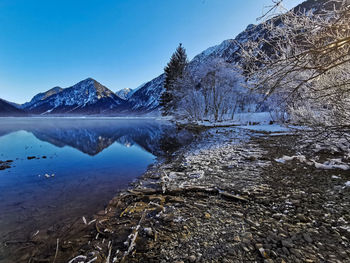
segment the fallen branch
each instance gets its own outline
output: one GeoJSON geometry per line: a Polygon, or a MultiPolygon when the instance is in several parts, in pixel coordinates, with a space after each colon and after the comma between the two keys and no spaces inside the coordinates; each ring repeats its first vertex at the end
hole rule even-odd
{"type": "Polygon", "coordinates": [[[236,195],[223,191],[220,190],[216,188],[210,188],[203,186],[187,186],[179,188],[167,189],[166,190],[166,191],[153,189],[137,189],[128,191],[132,194],[137,195],[152,195],[156,194],[163,195],[177,195],[191,193],[205,193],[211,195],[219,195],[224,198],[226,199],[244,202],[248,202],[248,199],[245,198],[238,195],[236,195]]]}
{"type": "Polygon", "coordinates": [[[58,253],[59,245],[59,238],[57,238],[57,241],[56,250],[54,258],[53,263],[55,263],[58,253]]]}
{"type": "Polygon", "coordinates": [[[36,244],[36,242],[31,240],[8,240],[10,241],[5,241],[4,244],[5,246],[19,244],[31,243],[36,244]]]}
{"type": "Polygon", "coordinates": [[[138,223],[138,224],[135,228],[133,232],[128,236],[128,241],[127,239],[126,243],[129,243],[128,249],[125,252],[121,261],[121,262],[125,262],[126,258],[134,249],[136,245],[136,241],[139,231],[141,224],[145,217],[145,212],[147,211],[144,211],[138,223]]]}

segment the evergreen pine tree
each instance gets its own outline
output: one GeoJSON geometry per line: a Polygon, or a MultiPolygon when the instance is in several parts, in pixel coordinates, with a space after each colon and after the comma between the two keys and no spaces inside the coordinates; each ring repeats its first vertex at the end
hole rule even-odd
{"type": "Polygon", "coordinates": [[[176,95],[177,91],[181,88],[177,83],[177,80],[182,77],[186,66],[188,62],[186,52],[181,43],[180,43],[176,50],[171,57],[170,61],[164,69],[165,74],[165,78],[164,87],[165,91],[162,93],[160,101],[160,106],[162,106],[162,112],[163,116],[172,114],[176,109],[176,105],[179,99],[176,95]]]}

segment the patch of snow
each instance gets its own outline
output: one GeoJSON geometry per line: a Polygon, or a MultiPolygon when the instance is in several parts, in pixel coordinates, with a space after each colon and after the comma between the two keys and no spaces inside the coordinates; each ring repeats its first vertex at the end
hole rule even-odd
{"type": "Polygon", "coordinates": [[[320,169],[330,170],[333,169],[350,170],[350,166],[345,164],[334,164],[327,162],[326,162],[322,164],[314,161],[315,168],[320,169]]]}
{"type": "Polygon", "coordinates": [[[281,163],[285,163],[287,161],[291,161],[295,159],[296,159],[300,162],[305,163],[309,165],[312,165],[313,163],[309,161],[307,161],[306,157],[304,155],[288,156],[287,157],[286,155],[281,158],[275,159],[275,161],[281,163]]]}
{"type": "Polygon", "coordinates": [[[123,88],[125,89],[122,89],[116,92],[115,94],[119,97],[124,100],[128,100],[133,94],[135,91],[133,89],[127,88],[123,88]]]}
{"type": "Polygon", "coordinates": [[[264,124],[268,124],[271,120],[272,122],[271,114],[268,112],[256,112],[252,113],[239,113],[235,114],[234,118],[234,122],[240,124],[245,125],[249,125],[249,123],[255,123],[264,124]]]}
{"type": "Polygon", "coordinates": [[[285,163],[286,161],[286,160],[282,158],[279,158],[274,160],[277,162],[280,163],[285,163]]]}
{"type": "Polygon", "coordinates": [[[296,156],[284,156],[281,158],[275,159],[275,161],[281,163],[285,163],[286,161],[290,161],[296,159],[300,162],[309,165],[313,165],[318,169],[332,170],[333,169],[350,170],[350,166],[349,165],[342,162],[341,159],[332,159],[327,161],[323,163],[316,162],[315,160],[307,160],[307,158],[303,155],[298,155],[296,156]]]}
{"type": "Polygon", "coordinates": [[[268,125],[264,124],[262,125],[256,125],[238,126],[241,128],[247,129],[255,131],[275,132],[285,132],[290,131],[290,129],[286,127],[279,125],[276,124],[272,125],[268,125]]]}

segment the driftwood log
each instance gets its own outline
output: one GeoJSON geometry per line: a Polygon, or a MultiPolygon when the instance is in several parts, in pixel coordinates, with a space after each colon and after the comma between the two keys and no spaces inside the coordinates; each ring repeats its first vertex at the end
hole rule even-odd
{"type": "Polygon", "coordinates": [[[161,195],[177,195],[193,193],[204,193],[210,195],[218,195],[226,199],[236,201],[244,202],[248,202],[248,199],[245,198],[241,196],[232,194],[225,191],[221,191],[220,189],[214,188],[210,188],[203,186],[185,186],[185,187],[170,189],[165,189],[165,191],[160,189],[152,189],[148,188],[140,189],[129,190],[128,192],[131,194],[136,195],[152,195],[156,194],[161,195]]]}

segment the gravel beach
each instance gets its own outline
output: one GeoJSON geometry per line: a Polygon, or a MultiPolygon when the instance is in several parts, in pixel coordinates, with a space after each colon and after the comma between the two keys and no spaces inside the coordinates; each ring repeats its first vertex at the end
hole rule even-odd
{"type": "Polygon", "coordinates": [[[337,158],[347,163],[350,158],[340,151],[318,151],[306,146],[303,135],[296,135],[284,132],[255,132],[237,128],[213,128],[203,132],[202,138],[181,149],[168,158],[154,165],[128,190],[121,193],[112,200],[106,208],[92,217],[84,217],[51,234],[38,234],[31,240],[37,247],[21,259],[26,262],[47,262],[235,262],[350,262],[350,183],[350,174],[348,170],[340,169],[319,169],[316,164],[324,159],[337,158]],[[56,243],[44,243],[50,235],[50,241],[55,237],[56,243]],[[297,158],[286,158],[279,160],[283,156],[300,156],[297,158]]]}

